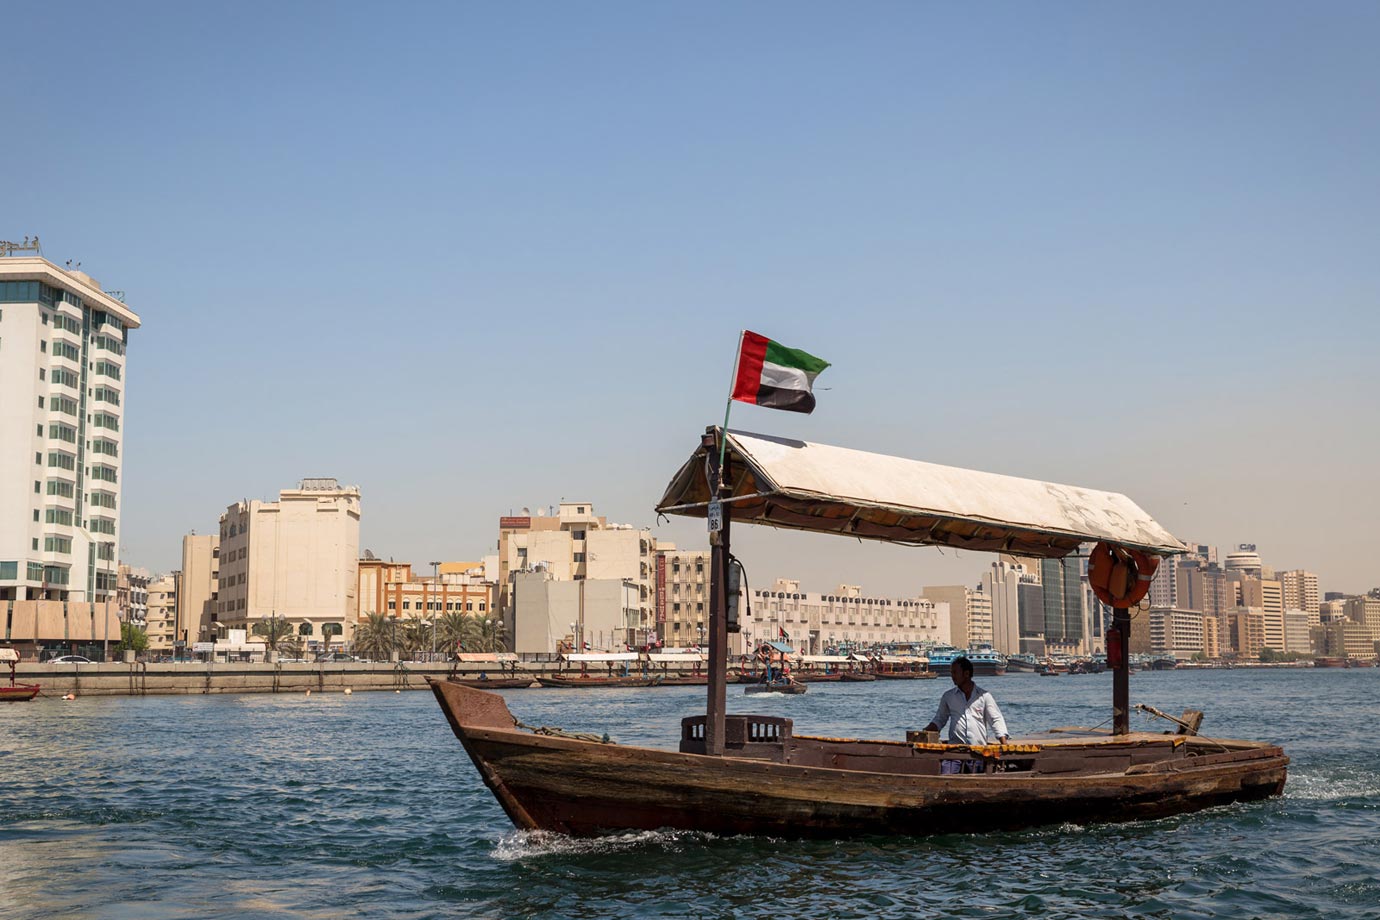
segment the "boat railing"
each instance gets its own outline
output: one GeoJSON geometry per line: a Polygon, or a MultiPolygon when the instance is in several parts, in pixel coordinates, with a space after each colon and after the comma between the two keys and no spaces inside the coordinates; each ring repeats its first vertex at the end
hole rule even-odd
{"type": "MultiPolygon", "coordinates": [[[[783,761],[792,737],[792,720],[787,718],[750,715],[730,715],[725,717],[725,753],[732,756],[783,761]]],[[[699,715],[682,719],[681,753],[704,753],[706,716],[699,715]]]]}

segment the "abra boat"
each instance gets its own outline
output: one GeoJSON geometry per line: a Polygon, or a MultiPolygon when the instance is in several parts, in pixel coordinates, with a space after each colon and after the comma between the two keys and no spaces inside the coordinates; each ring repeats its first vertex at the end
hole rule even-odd
{"type": "Polygon", "coordinates": [[[639,653],[569,653],[561,656],[567,670],[555,675],[536,677],[541,686],[550,688],[573,689],[636,687],[651,686],[657,682],[657,678],[634,673],[631,667],[639,661],[639,653]],[[591,664],[605,665],[606,675],[591,674],[588,669],[591,664]],[[574,669],[575,664],[579,666],[579,671],[574,669]]]}
{"type": "Polygon", "coordinates": [[[1270,742],[1199,737],[1196,719],[1185,719],[1177,735],[1129,730],[1130,611],[1161,557],[1184,551],[1180,544],[1128,498],[1116,494],[961,470],[793,440],[711,429],[672,481],[657,508],[660,513],[705,516],[713,502],[708,711],[681,721],[679,749],[658,750],[520,729],[501,696],[439,680],[429,680],[445,718],[514,825],[581,836],[656,828],[798,837],[975,832],[1066,822],[1085,823],[1151,818],[1279,795],[1286,781],[1288,756],[1270,742]],[[936,545],[1057,559],[1093,541],[1099,564],[1092,587],[1112,598],[1114,616],[1107,643],[1113,676],[1112,731],[1056,729],[985,747],[934,743],[918,732],[882,740],[797,735],[790,719],[759,715],[727,715],[725,707],[730,526],[735,521],[913,545],[936,545]],[[976,773],[944,774],[943,762],[972,761],[976,773]]]}
{"type": "Polygon", "coordinates": [[[0,702],[10,701],[15,702],[32,700],[38,695],[42,686],[38,684],[21,684],[16,682],[16,670],[19,659],[19,653],[13,648],[0,648],[0,662],[8,665],[10,673],[8,685],[0,685],[0,702]]]}

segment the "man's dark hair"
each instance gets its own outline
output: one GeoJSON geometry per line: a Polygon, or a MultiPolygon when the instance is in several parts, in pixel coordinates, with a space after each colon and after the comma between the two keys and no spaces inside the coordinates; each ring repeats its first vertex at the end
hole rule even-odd
{"type": "Polygon", "coordinates": [[[952,664],[958,667],[970,677],[974,674],[974,667],[970,659],[965,656],[961,656],[954,659],[952,664]]]}

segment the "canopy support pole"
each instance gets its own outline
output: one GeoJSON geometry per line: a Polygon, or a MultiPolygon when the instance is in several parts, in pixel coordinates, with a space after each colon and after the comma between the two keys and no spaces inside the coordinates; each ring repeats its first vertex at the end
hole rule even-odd
{"type": "Polygon", "coordinates": [[[1131,622],[1128,607],[1114,607],[1113,628],[1117,631],[1120,641],[1119,655],[1116,661],[1109,662],[1113,667],[1113,735],[1126,735],[1129,731],[1129,658],[1131,622]]]}
{"type": "MultiPolygon", "coordinates": [[[[711,549],[708,681],[705,733],[705,754],[712,756],[722,756],[724,752],[727,672],[727,607],[731,512],[728,506],[722,506],[722,530],[709,533],[711,549]]],[[[722,484],[729,476],[727,460],[720,462],[723,452],[714,450],[716,437],[726,441],[726,429],[717,432],[711,428],[704,436],[708,448],[711,501],[718,501],[722,484]]]]}

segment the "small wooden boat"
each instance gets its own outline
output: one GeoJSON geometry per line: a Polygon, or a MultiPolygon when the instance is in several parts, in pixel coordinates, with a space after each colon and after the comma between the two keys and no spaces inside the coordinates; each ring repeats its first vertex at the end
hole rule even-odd
{"type": "Polygon", "coordinates": [[[485,782],[515,826],[583,836],[665,828],[724,834],[763,834],[795,838],[884,834],[977,833],[1052,824],[1124,821],[1163,817],[1229,803],[1261,800],[1283,792],[1289,760],[1281,748],[1268,742],[1199,737],[1198,718],[1179,720],[1179,734],[1132,731],[1129,726],[1131,611],[1158,558],[1184,552],[1184,546],[1123,495],[957,469],[823,445],[710,428],[667,488],[657,512],[707,517],[712,522],[708,682],[706,714],[681,720],[679,750],[652,749],[520,729],[501,696],[428,678],[442,711],[485,782]],[[1100,560],[1111,554],[1117,588],[1098,580],[1091,587],[1115,599],[1106,655],[1113,672],[1111,730],[1061,728],[1023,736],[1009,743],[978,746],[936,743],[918,732],[881,740],[796,735],[790,718],[726,713],[725,690],[730,619],[730,524],[734,521],[910,545],[938,545],[1043,558],[1062,558],[1092,542],[1100,560]],[[967,762],[972,769],[952,774],[951,761],[967,762]]]}
{"type": "Polygon", "coordinates": [[[699,675],[679,675],[661,676],[656,679],[656,686],[706,686],[708,682],[708,675],[701,674],[699,675]]]}
{"type": "Polygon", "coordinates": [[[845,682],[871,682],[877,680],[877,675],[869,672],[859,671],[847,671],[842,673],[841,680],[845,682]]]}
{"type": "Polygon", "coordinates": [[[41,689],[41,684],[21,684],[16,682],[16,668],[20,659],[17,650],[10,648],[0,648],[0,662],[8,665],[10,672],[8,685],[0,685],[0,702],[30,701],[38,695],[41,689]]]}
{"type": "Polygon", "coordinates": [[[842,673],[837,671],[833,672],[802,670],[793,675],[795,680],[806,683],[839,682],[842,678],[842,673]]]}
{"type": "Polygon", "coordinates": [[[499,678],[449,678],[455,682],[465,686],[481,689],[509,689],[530,687],[534,682],[533,677],[501,677],[499,678]]]}
{"type": "Polygon", "coordinates": [[[807,685],[789,678],[761,682],[744,687],[744,694],[776,693],[792,695],[797,695],[806,693],[808,689],[807,685]]]}
{"type": "Polygon", "coordinates": [[[654,678],[628,677],[603,677],[575,675],[571,676],[543,676],[536,678],[541,687],[571,689],[617,688],[626,687],[646,687],[654,685],[658,681],[654,678]]]}

